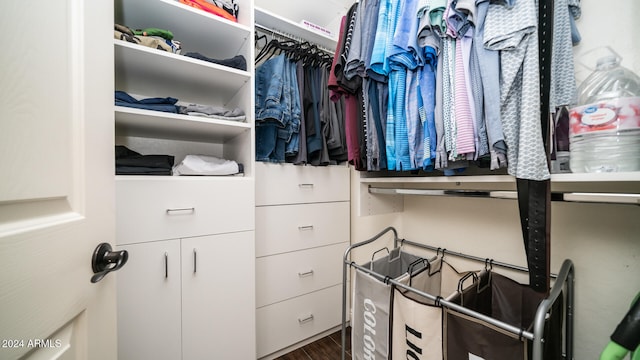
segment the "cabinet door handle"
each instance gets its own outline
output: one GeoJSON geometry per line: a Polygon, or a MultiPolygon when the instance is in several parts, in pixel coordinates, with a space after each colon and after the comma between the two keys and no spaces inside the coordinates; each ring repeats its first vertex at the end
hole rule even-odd
{"type": "Polygon", "coordinates": [[[301,231],[309,230],[313,230],[314,226],[312,225],[301,225],[303,226],[298,226],[298,229],[301,231]]]}
{"type": "Polygon", "coordinates": [[[314,315],[313,314],[309,314],[307,317],[303,318],[298,318],[298,321],[300,325],[301,325],[308,322],[312,321],[314,319],[314,315]]]}
{"type": "Polygon", "coordinates": [[[197,251],[195,248],[193,251],[193,259],[194,267],[193,269],[194,275],[197,271],[197,251]]]}
{"type": "Polygon", "coordinates": [[[300,183],[299,186],[301,188],[306,188],[310,189],[314,187],[314,184],[312,183],[300,183]]]}
{"type": "Polygon", "coordinates": [[[166,251],[164,255],[165,265],[165,278],[168,278],[168,254],[166,251]]]}
{"type": "Polygon", "coordinates": [[[303,277],[310,276],[314,274],[314,270],[312,269],[308,270],[310,271],[302,272],[298,272],[299,277],[303,277]]]}
{"type": "Polygon", "coordinates": [[[195,207],[191,207],[189,208],[174,208],[166,209],[166,214],[170,215],[184,213],[194,213],[195,211],[195,207]]]}

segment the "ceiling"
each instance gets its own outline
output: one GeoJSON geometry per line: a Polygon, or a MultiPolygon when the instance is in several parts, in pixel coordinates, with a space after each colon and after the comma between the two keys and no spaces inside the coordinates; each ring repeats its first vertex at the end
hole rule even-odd
{"type": "Polygon", "coordinates": [[[341,18],[346,14],[349,8],[355,1],[353,0],[298,0],[294,2],[290,0],[254,0],[255,6],[276,14],[295,23],[299,23],[303,20],[305,20],[328,29],[336,35],[339,31],[341,18]]]}

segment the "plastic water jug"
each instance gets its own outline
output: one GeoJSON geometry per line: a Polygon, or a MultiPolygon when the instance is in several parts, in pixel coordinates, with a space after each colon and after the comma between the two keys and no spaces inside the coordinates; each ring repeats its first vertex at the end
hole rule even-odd
{"type": "Polygon", "coordinates": [[[573,173],[592,172],[617,172],[640,171],[640,78],[636,74],[620,65],[621,58],[613,50],[606,48],[608,53],[598,59],[595,70],[584,81],[578,89],[577,100],[578,106],[570,110],[569,134],[570,142],[570,168],[573,173]]]}

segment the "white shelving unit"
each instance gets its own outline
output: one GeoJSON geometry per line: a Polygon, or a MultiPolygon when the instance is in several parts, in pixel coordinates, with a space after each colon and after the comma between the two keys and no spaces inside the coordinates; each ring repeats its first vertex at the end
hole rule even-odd
{"type": "Polygon", "coordinates": [[[115,73],[115,89],[143,97],[173,97],[182,102],[244,110],[246,121],[234,121],[115,106],[115,143],[145,155],[162,154],[174,156],[176,165],[188,154],[202,154],[233,160],[243,165],[244,176],[116,176],[116,247],[129,250],[129,268],[118,275],[119,359],[158,359],[255,358],[255,228],[254,129],[253,0],[236,0],[241,10],[237,23],[171,0],[114,0],[115,22],[133,29],[156,28],[170,30],[182,45],[182,54],[175,54],[114,39],[115,73]],[[243,56],[248,64],[245,71],[185,56],[186,52],[197,52],[207,57],[220,60],[243,56]],[[239,265],[243,268],[230,277],[226,271],[239,265]],[[238,348],[237,335],[242,334],[243,346],[238,348]]]}
{"type": "Polygon", "coordinates": [[[181,55],[162,51],[114,39],[115,67],[115,89],[145,97],[175,97],[182,103],[194,103],[229,108],[241,108],[247,116],[244,122],[222,120],[122,107],[116,107],[116,144],[142,144],[143,149],[158,154],[166,154],[167,143],[158,139],[182,141],[180,156],[176,156],[176,163],[180,162],[192,143],[193,153],[217,156],[243,163],[246,176],[252,176],[254,156],[253,105],[253,30],[252,1],[247,0],[239,2],[241,13],[237,23],[228,20],[171,0],[116,0],[115,7],[116,23],[136,29],[155,27],[170,30],[182,45],[181,55]],[[221,60],[241,55],[247,61],[247,70],[242,70],[184,56],[188,52],[197,52],[205,56],[221,60]]]}

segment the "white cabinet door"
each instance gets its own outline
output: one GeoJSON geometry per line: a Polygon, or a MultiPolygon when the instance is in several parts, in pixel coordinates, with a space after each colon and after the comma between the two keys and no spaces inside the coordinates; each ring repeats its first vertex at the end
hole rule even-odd
{"type": "Polygon", "coordinates": [[[118,360],[157,359],[175,360],[181,357],[181,307],[180,240],[171,240],[123,246],[117,247],[128,251],[129,257],[128,264],[117,273],[118,321],[118,360]]]}
{"type": "Polygon", "coordinates": [[[183,360],[216,359],[256,359],[255,340],[255,265],[254,232],[250,231],[182,239],[182,319],[183,360]]]}

